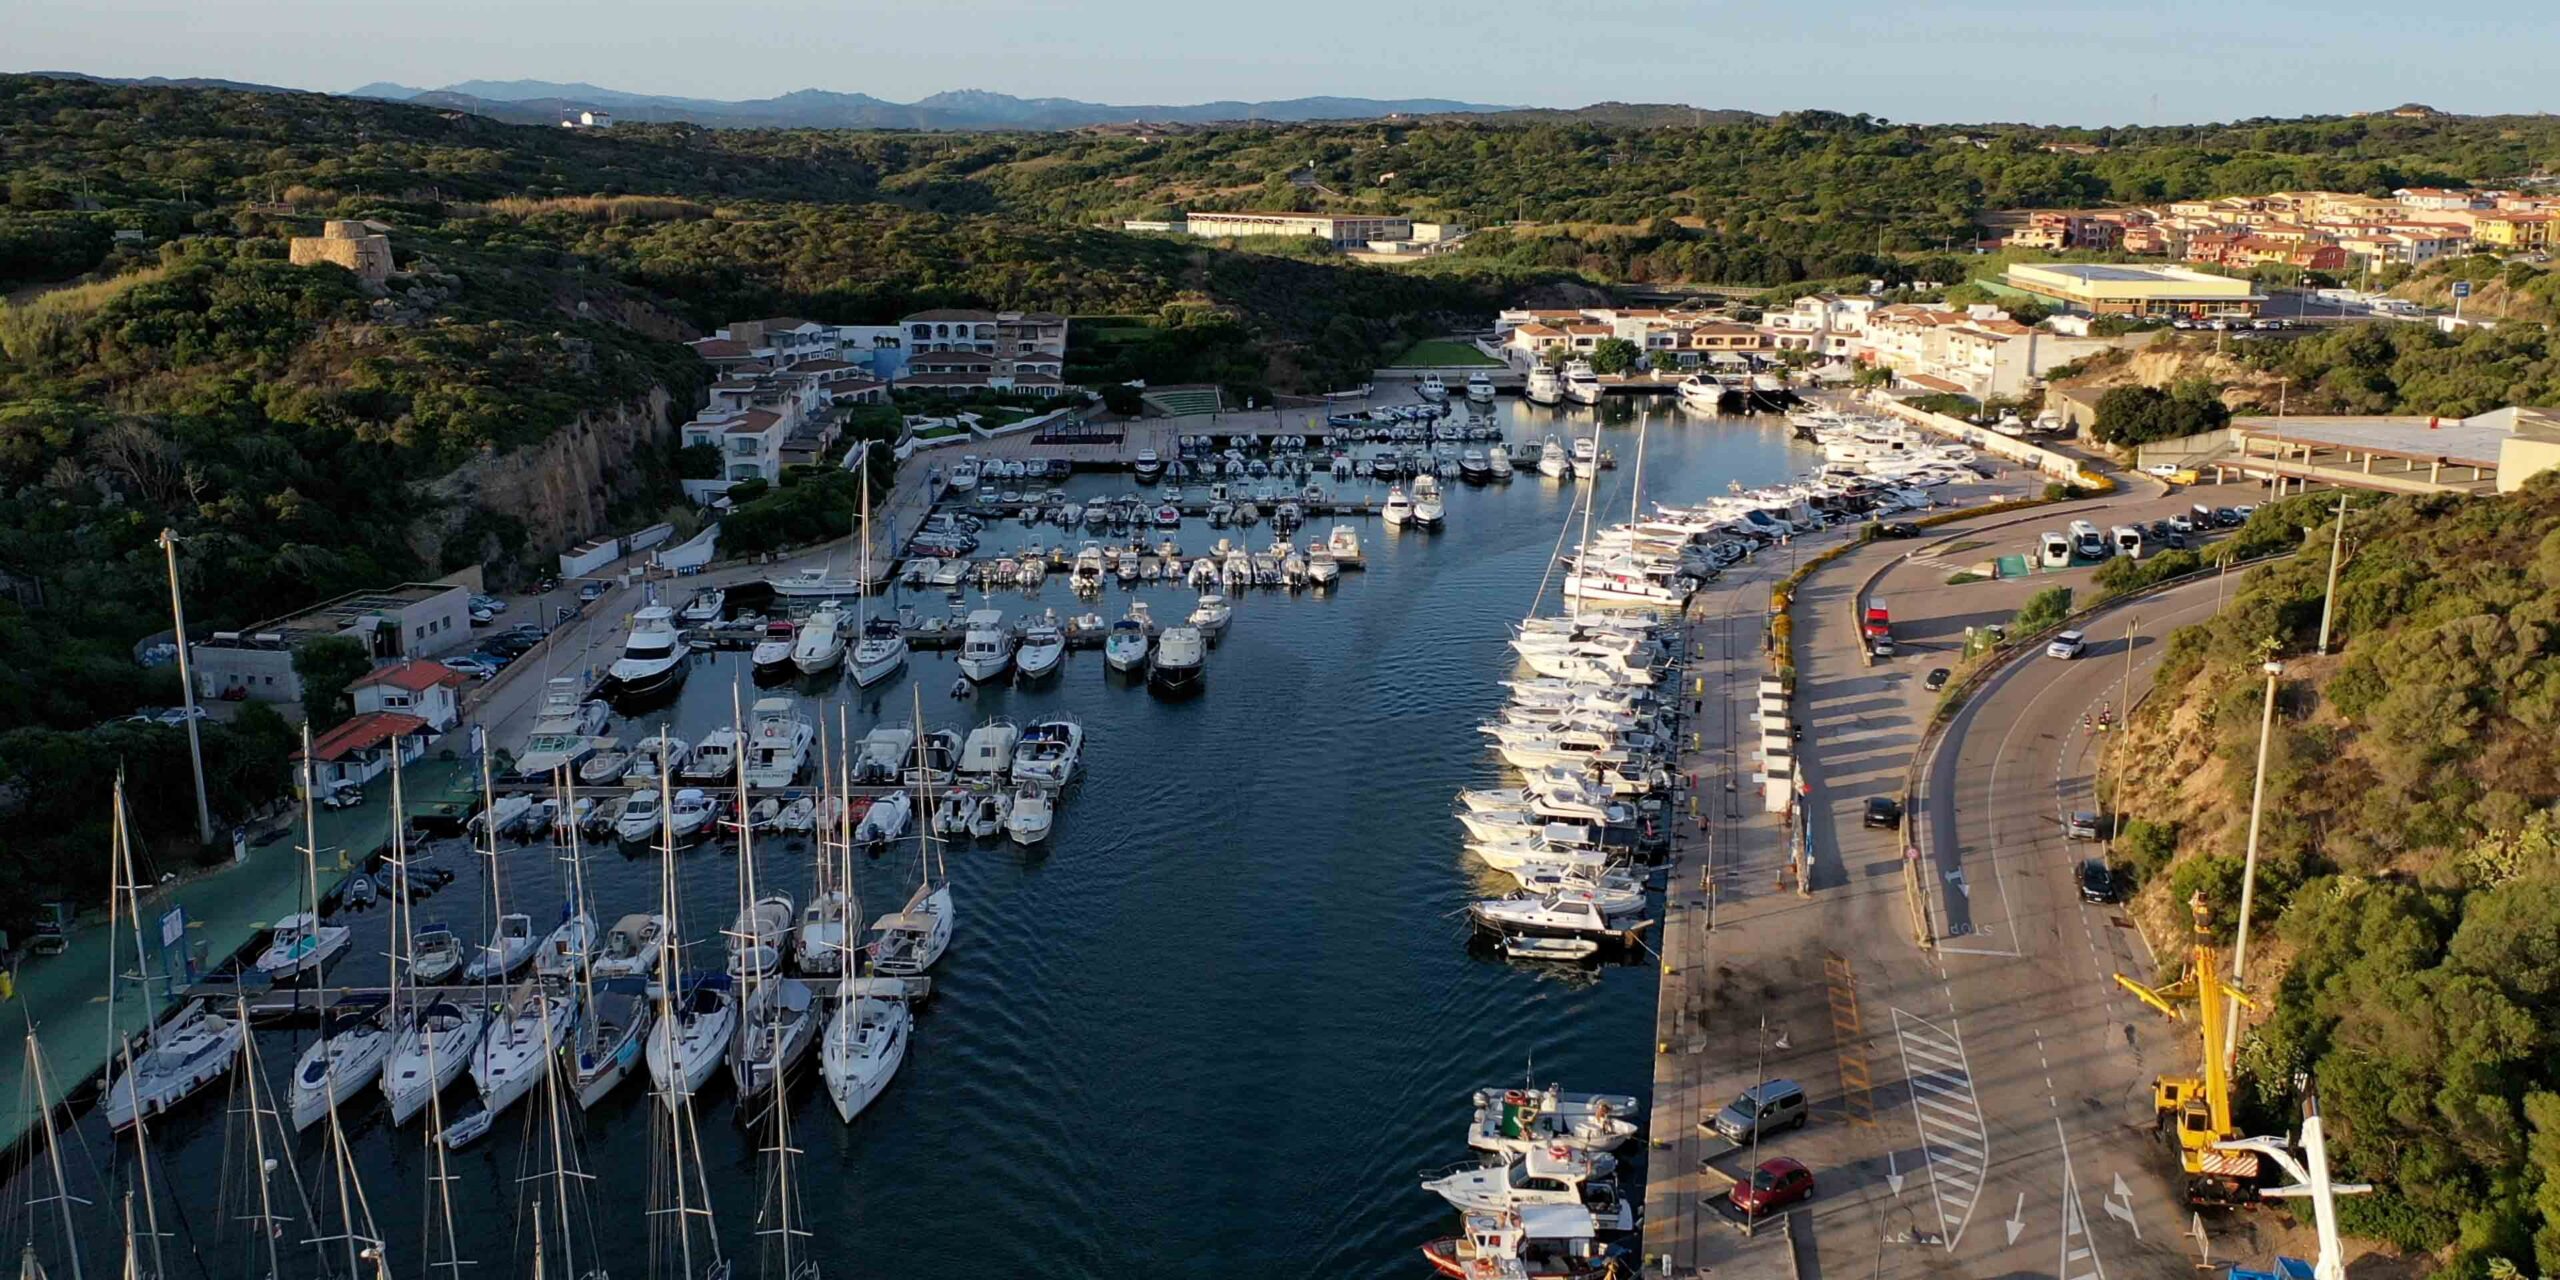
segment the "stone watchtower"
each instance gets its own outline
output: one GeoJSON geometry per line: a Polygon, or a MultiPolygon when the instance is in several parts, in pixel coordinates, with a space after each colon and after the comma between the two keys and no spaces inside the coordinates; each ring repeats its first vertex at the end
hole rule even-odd
{"type": "Polygon", "coordinates": [[[388,237],[372,230],[364,221],[334,219],[326,222],[323,234],[317,237],[294,237],[290,243],[290,262],[297,266],[333,264],[346,268],[369,285],[381,286],[393,270],[393,255],[388,237]]]}

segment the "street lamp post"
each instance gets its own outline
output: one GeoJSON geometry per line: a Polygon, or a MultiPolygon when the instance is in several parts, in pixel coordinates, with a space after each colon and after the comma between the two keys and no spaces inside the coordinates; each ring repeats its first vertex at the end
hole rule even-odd
{"type": "Polygon", "coordinates": [[[2336,594],[2342,556],[2343,526],[2347,508],[2347,492],[2341,488],[2333,533],[2333,543],[2327,573],[2322,616],[2316,652],[2323,657],[2329,653],[2336,594]]]}
{"type": "Polygon", "coordinates": [[[201,845],[210,845],[213,840],[191,669],[175,553],[177,538],[173,530],[164,529],[159,538],[165,556],[171,596],[174,638],[182,687],[182,706],[189,744],[201,845]]]}
{"type": "Polygon", "coordinates": [[[2277,684],[2283,670],[2283,663],[2270,659],[2261,666],[2267,678],[2244,859],[2244,875],[2232,968],[2233,1004],[2226,1026],[2226,1043],[2223,1050],[2226,1060],[2235,1052],[2239,1018],[2237,990],[2245,976],[2245,965],[2270,742],[2277,684]]]}

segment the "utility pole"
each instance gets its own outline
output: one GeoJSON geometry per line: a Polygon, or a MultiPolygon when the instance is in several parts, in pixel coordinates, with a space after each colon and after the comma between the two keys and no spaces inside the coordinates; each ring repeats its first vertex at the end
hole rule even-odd
{"type": "Polygon", "coordinates": [[[2342,556],[2343,526],[2347,508],[2347,492],[2341,488],[2333,532],[2333,543],[2328,569],[2321,624],[2316,652],[2323,656],[2329,654],[2335,601],[2342,556]]]}
{"type": "Polygon", "coordinates": [[[2289,393],[2289,377],[2280,379],[2279,411],[2277,416],[2281,419],[2286,416],[2289,393]]]}
{"type": "Polygon", "coordinates": [[[2237,991],[2244,977],[2264,793],[2277,683],[2283,671],[2283,663],[2270,659],[2262,667],[2267,679],[2244,861],[2244,875],[2231,978],[2235,993],[2226,1026],[2226,1042],[2222,1049],[2226,1062],[2236,1050],[2237,1032],[2240,1020],[2237,991]]]}
{"type": "Polygon", "coordinates": [[[209,846],[213,840],[188,646],[175,552],[178,540],[173,530],[164,529],[158,541],[164,550],[170,587],[175,644],[182,687],[183,709],[192,765],[200,843],[209,846]]]}
{"type": "MultiPolygon", "coordinates": [[[[2125,645],[2125,660],[2120,682],[2118,731],[2109,749],[2109,757],[2122,754],[2120,749],[2127,740],[2131,716],[2130,680],[2133,669],[2133,655],[2140,619],[2138,614],[2128,618],[2125,645]]],[[[2115,821],[2103,821],[2105,833],[2104,851],[2108,864],[2112,866],[2112,850],[2115,821]]],[[[2125,762],[2118,760],[2114,762],[2120,767],[2125,762]]]]}

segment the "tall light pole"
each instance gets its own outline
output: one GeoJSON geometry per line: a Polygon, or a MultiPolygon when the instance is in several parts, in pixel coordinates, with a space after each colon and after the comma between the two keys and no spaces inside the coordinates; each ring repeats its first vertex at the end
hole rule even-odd
{"type": "Polygon", "coordinates": [[[2223,1050],[2226,1060],[2235,1052],[2239,1017],[2237,990],[2244,978],[2266,777],[2277,683],[2283,671],[2283,663],[2270,659],[2261,666],[2267,679],[2244,860],[2244,876],[2233,958],[2232,982],[2235,992],[2226,1027],[2226,1043],[2223,1050]]]}
{"type": "Polygon", "coordinates": [[[2329,653],[2335,602],[2342,556],[2343,524],[2347,509],[2347,492],[2342,486],[2333,531],[2333,544],[2328,567],[2317,653],[2323,656],[2329,653]]]}
{"type": "Polygon", "coordinates": [[[175,645],[182,686],[183,709],[192,765],[200,844],[210,845],[213,839],[188,645],[175,553],[178,540],[173,530],[164,529],[158,540],[164,551],[170,588],[175,645]]]}
{"type": "MultiPolygon", "coordinates": [[[[2138,614],[2128,618],[2125,645],[2125,659],[2120,684],[2119,701],[2123,704],[2119,712],[2118,729],[2108,752],[2109,758],[2123,753],[2124,744],[2129,741],[2131,703],[2129,691],[2133,664],[2133,653],[2140,620],[2138,614]]],[[[2105,832],[2104,853],[2107,862],[2112,867],[2112,849],[2115,821],[2105,820],[2102,825],[2105,832]]],[[[2117,759],[2116,764],[2125,763],[2117,759]]]]}

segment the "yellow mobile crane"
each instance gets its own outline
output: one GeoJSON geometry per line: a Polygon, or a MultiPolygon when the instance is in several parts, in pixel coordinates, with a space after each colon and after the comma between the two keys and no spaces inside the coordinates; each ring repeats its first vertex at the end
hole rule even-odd
{"type": "Polygon", "coordinates": [[[2184,1174],[2186,1199],[2197,1205],[2221,1206],[2247,1203],[2259,1197],[2260,1157],[2253,1151],[2224,1149],[2221,1144],[2243,1137],[2233,1124],[2228,1066],[2224,1056],[2226,999],[2253,1007],[2244,994],[2219,979],[2217,958],[2212,942],[2209,908],[2200,892],[2189,901],[2194,924],[2192,955],[2187,975],[2157,991],[2118,973],[2115,981],[2174,1020],[2183,1020],[2177,1002],[2193,999],[2203,1047],[2201,1077],[2161,1075],[2155,1081],[2154,1100],[2158,1129],[2174,1142],[2184,1174]]]}

